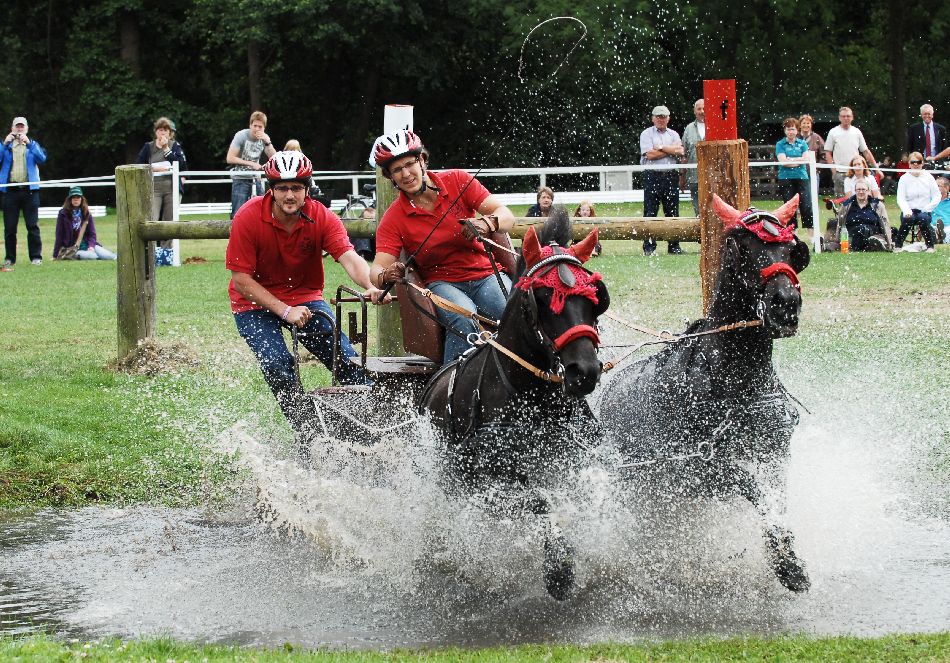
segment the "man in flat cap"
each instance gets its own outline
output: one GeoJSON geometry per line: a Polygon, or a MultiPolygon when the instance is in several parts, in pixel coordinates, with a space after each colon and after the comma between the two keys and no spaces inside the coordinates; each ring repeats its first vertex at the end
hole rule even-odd
{"type": "MultiPolygon", "coordinates": [[[[668,127],[670,112],[665,105],[657,105],[652,112],[652,125],[643,131],[640,136],[641,165],[653,167],[644,172],[644,217],[657,217],[661,202],[665,216],[678,217],[679,187],[678,170],[666,167],[676,165],[678,157],[684,155],[684,148],[679,135],[668,127]]],[[[655,240],[648,237],[643,244],[644,255],[653,255],[657,245],[655,240]]],[[[668,245],[668,253],[673,254],[683,254],[678,242],[670,241],[668,245]]]]}

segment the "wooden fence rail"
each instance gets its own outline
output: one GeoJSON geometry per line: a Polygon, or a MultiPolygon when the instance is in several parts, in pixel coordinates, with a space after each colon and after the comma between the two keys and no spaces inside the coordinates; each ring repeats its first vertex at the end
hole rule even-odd
{"type": "MultiPolygon", "coordinates": [[[[228,239],[231,221],[225,220],[157,221],[151,219],[152,180],[149,165],[125,165],[116,167],[117,210],[117,312],[118,358],[123,360],[142,340],[156,336],[155,241],[174,239],[228,239]]],[[[596,226],[602,239],[642,239],[648,236],[660,241],[700,241],[700,219],[691,217],[662,218],[630,217],[600,217],[595,222],[573,223],[574,239],[581,239],[596,226]]],[[[393,327],[379,337],[399,339],[397,307],[387,307],[393,311],[380,312],[381,325],[393,327]]],[[[352,238],[373,237],[376,225],[375,221],[369,220],[346,225],[352,238]]],[[[545,221],[537,218],[518,218],[511,234],[514,238],[522,238],[528,227],[545,221]]],[[[709,195],[720,186],[706,189],[701,185],[701,192],[709,195]]]]}

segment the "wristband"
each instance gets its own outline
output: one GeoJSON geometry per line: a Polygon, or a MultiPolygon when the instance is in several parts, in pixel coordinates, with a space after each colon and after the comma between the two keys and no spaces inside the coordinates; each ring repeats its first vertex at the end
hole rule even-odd
{"type": "Polygon", "coordinates": [[[287,317],[291,311],[292,307],[288,305],[285,309],[281,317],[282,320],[286,321],[287,317]]]}

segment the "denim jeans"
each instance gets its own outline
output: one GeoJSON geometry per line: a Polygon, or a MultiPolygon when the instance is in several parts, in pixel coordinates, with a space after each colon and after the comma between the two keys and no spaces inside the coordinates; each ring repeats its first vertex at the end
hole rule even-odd
{"type": "MultiPolygon", "coordinates": [[[[679,190],[679,176],[677,171],[644,171],[644,217],[656,217],[662,202],[664,215],[674,217],[679,216],[679,190]]],[[[649,254],[655,251],[657,244],[652,238],[647,238],[643,243],[644,252],[649,254]]],[[[679,242],[668,242],[668,251],[675,251],[679,249],[679,242]]]]}
{"type": "Polygon", "coordinates": [[[90,247],[85,250],[81,250],[77,252],[77,258],[81,260],[116,260],[117,258],[116,254],[102,246],[97,244],[95,247],[90,247]]]}
{"type": "MultiPolygon", "coordinates": [[[[507,304],[507,300],[499,286],[496,278],[493,274],[482,279],[459,282],[436,281],[429,283],[427,287],[434,293],[468,310],[499,321],[507,304]]],[[[471,319],[449,311],[438,309],[438,317],[444,324],[466,336],[470,333],[478,331],[476,325],[471,319]]],[[[452,362],[470,347],[467,340],[447,330],[443,360],[444,364],[452,362]]],[[[511,281],[507,274],[500,273],[509,294],[511,290],[511,281]]]]}
{"type": "Polygon", "coordinates": [[[258,195],[263,195],[262,186],[261,182],[257,178],[241,177],[235,177],[232,181],[231,204],[231,218],[233,219],[239,209],[252,197],[258,195]]]}
{"type": "Polygon", "coordinates": [[[6,259],[12,263],[16,263],[17,234],[20,212],[22,211],[27,230],[28,253],[31,260],[42,259],[42,244],[38,219],[38,212],[40,200],[39,192],[31,190],[27,186],[8,187],[3,197],[3,209],[6,259]]]}
{"type": "MultiPolygon", "coordinates": [[[[316,417],[316,411],[312,400],[304,394],[295,373],[294,358],[287,346],[282,329],[289,327],[277,315],[265,310],[251,310],[234,314],[237,329],[257,358],[265,380],[272,391],[283,413],[295,431],[302,432],[316,417]]],[[[306,326],[301,329],[300,342],[328,368],[332,370],[333,346],[332,313],[328,304],[321,299],[302,304],[315,313],[306,326]]],[[[341,362],[340,379],[343,384],[366,384],[367,380],[363,370],[348,360],[357,354],[346,336],[341,334],[341,362]]]]}
{"type": "Polygon", "coordinates": [[[810,198],[810,179],[790,178],[788,179],[778,179],[778,186],[783,202],[789,202],[797,193],[799,196],[799,207],[795,214],[791,220],[797,227],[813,228],[814,224],[812,214],[810,198]],[[801,217],[801,222],[799,225],[799,213],[801,217]]]}

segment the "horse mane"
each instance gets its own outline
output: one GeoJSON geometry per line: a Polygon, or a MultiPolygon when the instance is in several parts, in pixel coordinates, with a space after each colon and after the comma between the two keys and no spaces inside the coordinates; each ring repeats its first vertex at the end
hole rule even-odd
{"type": "MultiPolygon", "coordinates": [[[[543,247],[553,242],[562,247],[566,247],[571,244],[572,234],[572,223],[567,209],[562,205],[553,205],[541,228],[535,227],[539,243],[543,247]]],[[[521,275],[527,270],[523,257],[519,254],[516,267],[517,274],[521,275]]]]}

